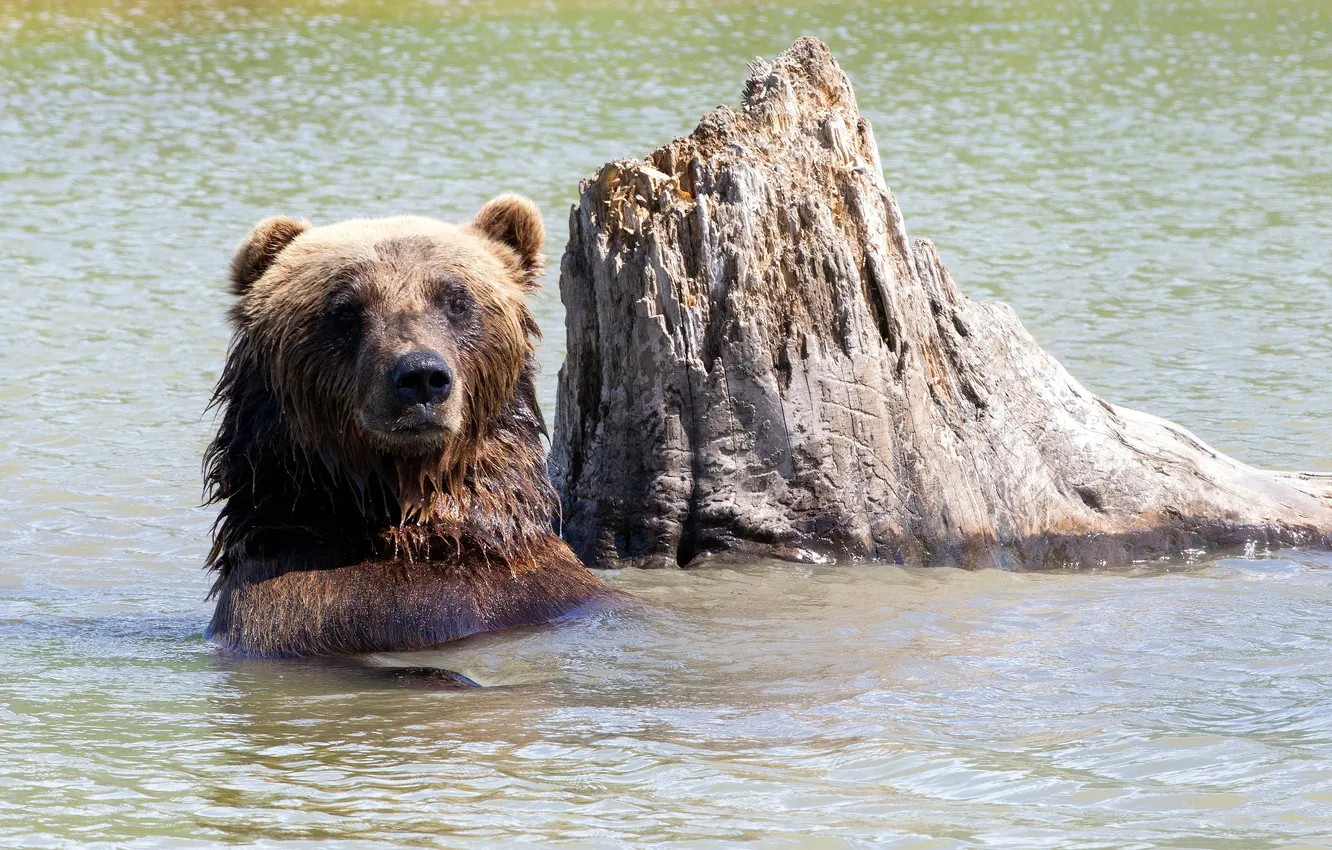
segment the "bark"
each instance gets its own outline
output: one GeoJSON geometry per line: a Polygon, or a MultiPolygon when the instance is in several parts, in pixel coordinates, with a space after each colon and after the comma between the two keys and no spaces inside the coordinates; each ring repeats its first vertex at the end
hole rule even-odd
{"type": "Polygon", "coordinates": [[[705,552],[734,549],[794,558],[861,557],[913,564],[1032,566],[1115,563],[1230,545],[1328,545],[1332,540],[1332,475],[1268,473],[1223,456],[1175,423],[1104,402],[1083,387],[1035,343],[1006,304],[972,302],[960,293],[929,240],[908,240],[901,211],[885,183],[870,125],[859,113],[849,81],[821,41],[803,38],[773,63],[754,61],[739,112],[722,105],[693,131],[642,160],[613,161],[582,185],[561,267],[560,292],[567,311],[567,358],[561,373],[550,471],[563,502],[562,534],[588,565],[683,565],[705,552]]]}

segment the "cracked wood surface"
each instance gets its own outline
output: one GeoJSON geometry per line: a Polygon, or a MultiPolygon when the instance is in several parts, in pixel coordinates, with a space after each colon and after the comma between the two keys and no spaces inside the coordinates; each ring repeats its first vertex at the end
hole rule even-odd
{"type": "Polygon", "coordinates": [[[582,185],[561,267],[560,292],[567,310],[567,359],[561,371],[550,466],[563,503],[562,534],[587,564],[685,565],[701,553],[729,550],[796,558],[862,557],[914,564],[1034,566],[1112,563],[1230,545],[1328,545],[1332,540],[1332,475],[1262,472],[1220,454],[1172,422],[1107,403],[1086,390],[1035,342],[1006,304],[971,302],[957,288],[928,240],[908,240],[900,209],[884,180],[870,125],[859,113],[850,84],[824,44],[803,38],[773,63],[753,62],[740,111],[721,106],[695,129],[645,159],[612,161],[582,185]]]}

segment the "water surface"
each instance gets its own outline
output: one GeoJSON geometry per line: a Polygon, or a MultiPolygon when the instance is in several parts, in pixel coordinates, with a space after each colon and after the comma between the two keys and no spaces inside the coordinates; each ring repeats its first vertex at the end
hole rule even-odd
{"type": "MultiPolygon", "coordinates": [[[[521,190],[542,204],[557,257],[578,182],[610,158],[647,154],[720,102],[737,103],[747,58],[775,55],[801,34],[824,37],[850,74],[912,234],[932,237],[966,293],[1011,302],[1040,342],[1098,393],[1182,422],[1219,448],[1257,465],[1332,470],[1332,9],[1322,2],[813,4],[792,6],[587,2],[460,7],[414,2],[0,2],[0,755],[0,846],[179,846],[263,842],[285,846],[487,845],[554,840],[576,845],[779,843],[1043,847],[1288,847],[1332,844],[1332,558],[1290,551],[1121,571],[1029,574],[761,564],[611,575],[646,605],[549,627],[481,637],[421,657],[381,656],[357,665],[231,662],[202,644],[209,510],[200,507],[199,456],[214,422],[202,413],[225,352],[225,268],[230,249],[256,219],[278,211],[315,220],[410,212],[461,220],[499,191],[521,190]],[[372,665],[449,666],[490,687],[454,690],[385,675],[372,665]]],[[[546,334],[540,395],[551,416],[563,321],[552,274],[536,308],[546,334]]]]}

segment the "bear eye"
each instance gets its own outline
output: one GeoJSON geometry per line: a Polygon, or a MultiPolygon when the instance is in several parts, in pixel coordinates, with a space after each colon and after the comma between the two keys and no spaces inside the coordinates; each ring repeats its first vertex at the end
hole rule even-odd
{"type": "Polygon", "coordinates": [[[361,310],[358,304],[348,299],[332,299],[326,306],[324,312],[325,322],[332,336],[340,345],[348,347],[355,343],[361,329],[361,310]]]}
{"type": "Polygon", "coordinates": [[[467,315],[472,309],[472,298],[463,286],[452,286],[442,292],[440,300],[449,315],[456,318],[467,315]]]}

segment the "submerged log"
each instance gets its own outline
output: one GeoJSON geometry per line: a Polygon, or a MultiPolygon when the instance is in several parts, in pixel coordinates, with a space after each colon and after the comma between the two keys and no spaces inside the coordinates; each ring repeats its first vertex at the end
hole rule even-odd
{"type": "Polygon", "coordinates": [[[705,552],[736,550],[797,558],[860,557],[912,564],[1044,566],[1116,563],[1231,545],[1327,545],[1332,542],[1332,475],[1268,473],[1221,455],[1179,425],[1105,402],[1084,388],[1035,342],[1006,304],[972,302],[960,293],[929,240],[909,241],[899,207],[885,183],[870,123],[859,114],[850,83],[823,43],[807,37],[772,63],[754,61],[739,112],[722,105],[693,131],[640,160],[613,161],[582,185],[561,267],[560,292],[567,311],[567,359],[561,371],[550,466],[563,505],[562,534],[589,566],[684,564],[705,552]]]}

